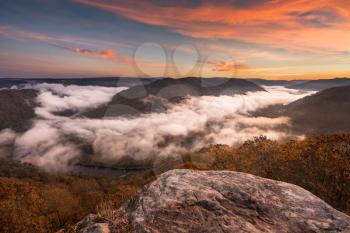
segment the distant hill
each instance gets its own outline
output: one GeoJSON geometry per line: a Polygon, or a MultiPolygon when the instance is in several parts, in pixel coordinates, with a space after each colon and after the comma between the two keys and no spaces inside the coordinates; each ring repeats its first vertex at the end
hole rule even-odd
{"type": "Polygon", "coordinates": [[[308,90],[319,91],[334,87],[345,86],[346,86],[350,85],[350,78],[338,78],[330,79],[308,80],[270,80],[255,78],[257,79],[246,79],[249,81],[261,86],[283,86],[292,89],[304,90],[308,90]]]}
{"type": "Polygon", "coordinates": [[[35,116],[34,108],[38,104],[36,104],[35,100],[37,96],[37,91],[33,90],[26,89],[20,90],[14,90],[10,89],[6,90],[0,90],[0,130],[7,128],[10,128],[16,131],[22,132],[31,127],[31,121],[35,116]]]}
{"type": "Polygon", "coordinates": [[[327,133],[350,132],[350,86],[345,86],[343,87],[338,87],[327,89],[310,96],[305,97],[285,106],[279,105],[272,106],[258,111],[254,114],[272,117],[283,116],[287,116],[291,118],[292,122],[292,129],[302,133],[310,134],[327,133]]]}
{"type": "Polygon", "coordinates": [[[301,84],[307,81],[305,80],[273,80],[261,79],[257,78],[255,79],[247,79],[247,80],[252,82],[258,85],[269,86],[289,86],[301,84]]]}
{"type": "Polygon", "coordinates": [[[114,77],[116,78],[108,77],[103,77],[99,78],[82,78],[60,79],[51,78],[43,79],[18,79],[0,78],[0,88],[9,88],[13,86],[22,86],[28,84],[37,84],[41,83],[58,84],[69,85],[90,86],[96,86],[115,87],[120,86],[129,87],[144,84],[142,85],[148,84],[159,79],[155,78],[126,78],[114,77]]]}
{"type": "Polygon", "coordinates": [[[253,83],[242,79],[220,78],[207,78],[203,79],[199,78],[183,78],[179,79],[165,78],[146,85],[141,85],[130,88],[115,95],[108,105],[99,108],[84,114],[85,116],[93,118],[100,118],[104,116],[110,116],[133,115],[140,113],[159,112],[166,110],[166,103],[169,102],[174,103],[182,101],[187,96],[214,96],[225,95],[244,94],[247,92],[264,91],[264,89],[253,83]]]}
{"type": "MultiPolygon", "coordinates": [[[[73,78],[59,79],[51,78],[43,79],[39,78],[37,79],[33,78],[29,79],[22,79],[0,78],[0,88],[9,88],[13,86],[22,86],[27,84],[50,83],[54,84],[73,85],[87,86],[90,85],[95,86],[116,87],[118,86],[131,87],[139,85],[146,85],[158,80],[167,79],[165,78],[149,78],[105,77],[99,77],[95,78],[73,78]]],[[[256,85],[273,86],[284,86],[292,89],[313,90],[318,91],[326,89],[333,87],[350,85],[350,78],[339,78],[319,80],[270,80],[264,79],[255,78],[251,79],[245,79],[249,82],[255,83],[256,85]]],[[[224,83],[230,78],[206,78],[204,82],[205,85],[213,81],[219,83],[224,83]]]]}
{"type": "Polygon", "coordinates": [[[327,89],[311,96],[303,98],[286,106],[284,112],[293,119],[294,124],[299,128],[304,128],[308,131],[319,132],[350,132],[350,86],[346,86],[344,87],[338,87],[327,89]]]}
{"type": "Polygon", "coordinates": [[[295,89],[310,90],[319,91],[334,87],[345,86],[350,85],[350,78],[336,78],[332,79],[312,80],[296,84],[292,85],[288,85],[288,88],[295,89]]]}

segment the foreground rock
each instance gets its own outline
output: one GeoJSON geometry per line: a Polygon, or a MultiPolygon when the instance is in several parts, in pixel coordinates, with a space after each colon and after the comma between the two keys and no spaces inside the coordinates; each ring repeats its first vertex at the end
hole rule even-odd
{"type": "Polygon", "coordinates": [[[297,186],[285,183],[262,178],[247,174],[227,171],[208,171],[174,170],[163,174],[154,182],[149,185],[131,201],[115,213],[122,216],[108,220],[94,222],[92,215],[80,223],[78,232],[123,232],[120,227],[127,225],[131,232],[215,232],[347,232],[350,228],[350,217],[336,210],[309,192],[297,186]]]}

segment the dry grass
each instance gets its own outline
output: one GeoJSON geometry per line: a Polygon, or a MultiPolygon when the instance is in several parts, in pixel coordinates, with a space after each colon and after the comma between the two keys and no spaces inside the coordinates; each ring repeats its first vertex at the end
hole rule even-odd
{"type": "Polygon", "coordinates": [[[130,220],[129,222],[128,216],[124,209],[122,208],[117,209],[113,208],[114,204],[114,203],[107,201],[102,203],[97,207],[98,211],[98,216],[99,216],[107,220],[110,226],[111,232],[114,233],[128,233],[132,232],[131,227],[130,220]]]}

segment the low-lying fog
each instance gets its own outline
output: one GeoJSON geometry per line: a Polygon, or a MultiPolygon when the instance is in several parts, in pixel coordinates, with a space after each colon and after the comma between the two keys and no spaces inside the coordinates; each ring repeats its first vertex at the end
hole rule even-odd
{"type": "Polygon", "coordinates": [[[136,117],[125,117],[97,119],[89,119],[76,116],[67,117],[56,113],[66,111],[81,112],[109,102],[115,94],[127,88],[120,87],[76,86],[75,85],[65,86],[58,84],[40,84],[26,87],[35,89],[40,91],[38,98],[40,105],[36,110],[37,117],[31,129],[21,135],[9,130],[3,130],[0,134],[0,147],[12,145],[11,153],[14,158],[40,166],[50,171],[69,169],[77,161],[85,156],[91,156],[91,160],[112,164],[116,164],[127,155],[137,161],[162,156],[176,156],[187,151],[194,151],[212,144],[221,144],[234,145],[260,135],[264,135],[272,139],[283,139],[290,136],[301,137],[303,135],[291,135],[281,130],[282,126],[289,123],[289,119],[284,117],[276,118],[253,117],[249,113],[272,104],[287,104],[312,93],[278,87],[264,87],[268,92],[247,93],[247,95],[190,97],[183,102],[176,104],[169,104],[168,110],[163,113],[142,114],[136,117]],[[90,147],[92,150],[83,150],[82,145],[90,147]]]}

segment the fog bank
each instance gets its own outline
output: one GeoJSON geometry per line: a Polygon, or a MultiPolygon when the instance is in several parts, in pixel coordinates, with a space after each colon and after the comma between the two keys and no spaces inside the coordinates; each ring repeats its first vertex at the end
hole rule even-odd
{"type": "Polygon", "coordinates": [[[93,108],[108,102],[114,94],[126,88],[118,88],[70,86],[51,84],[41,84],[30,87],[41,91],[37,99],[41,106],[36,109],[37,118],[32,128],[19,136],[8,130],[0,132],[0,142],[1,148],[13,141],[12,156],[16,159],[28,162],[42,167],[50,171],[70,169],[72,165],[84,158],[100,163],[115,164],[128,158],[138,161],[153,159],[158,157],[177,156],[185,152],[198,150],[210,144],[221,144],[234,145],[260,135],[264,135],[272,139],[283,139],[290,136],[301,137],[303,135],[291,135],[281,130],[281,126],[289,124],[289,119],[285,117],[276,118],[254,117],[249,113],[261,108],[275,104],[287,104],[312,93],[310,92],[302,92],[281,87],[264,87],[268,92],[256,92],[243,95],[212,97],[214,96],[191,97],[178,104],[169,104],[166,112],[158,113],[142,114],[136,117],[121,117],[98,119],[58,116],[55,112],[70,110],[78,112],[93,108]]]}

